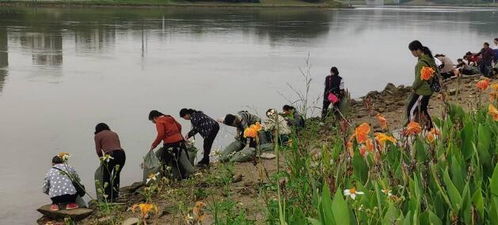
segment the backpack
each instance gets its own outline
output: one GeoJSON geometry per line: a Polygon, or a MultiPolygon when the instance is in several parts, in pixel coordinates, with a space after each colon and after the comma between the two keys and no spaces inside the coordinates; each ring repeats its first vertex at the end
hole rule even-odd
{"type": "MultiPolygon", "coordinates": [[[[433,77],[429,80],[427,81],[430,87],[431,91],[435,92],[437,93],[441,91],[440,75],[440,71],[438,67],[435,68],[435,73],[433,77]]],[[[423,62],[428,65],[426,66],[432,67],[428,62],[424,61],[423,62]]]]}

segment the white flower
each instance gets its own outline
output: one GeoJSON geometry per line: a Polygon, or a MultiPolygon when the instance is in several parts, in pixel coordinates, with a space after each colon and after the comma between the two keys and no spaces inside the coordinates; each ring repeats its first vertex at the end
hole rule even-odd
{"type": "Polygon", "coordinates": [[[149,184],[150,181],[156,181],[157,179],[157,175],[158,177],[160,173],[158,171],[157,173],[153,174],[155,173],[151,173],[146,180],[146,184],[149,184]]]}
{"type": "Polygon", "coordinates": [[[393,196],[392,195],[391,190],[387,189],[382,189],[381,191],[389,197],[393,196]]]}
{"type": "Polygon", "coordinates": [[[102,161],[108,162],[112,159],[114,159],[111,155],[107,154],[104,154],[101,158],[102,161]]]}
{"type": "Polygon", "coordinates": [[[365,193],[363,192],[357,191],[356,188],[352,187],[354,188],[349,189],[345,189],[344,191],[344,195],[346,196],[350,196],[353,200],[356,198],[356,195],[362,195],[365,193]]]}

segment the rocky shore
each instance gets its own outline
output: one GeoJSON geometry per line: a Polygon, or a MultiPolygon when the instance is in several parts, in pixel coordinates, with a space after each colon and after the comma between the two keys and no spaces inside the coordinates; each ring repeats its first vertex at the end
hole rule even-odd
{"type": "MultiPolygon", "coordinates": [[[[275,197],[275,191],[265,189],[269,179],[277,170],[277,159],[267,159],[258,164],[252,162],[233,164],[223,164],[215,163],[209,170],[202,170],[195,174],[193,179],[180,182],[174,182],[164,179],[157,184],[153,200],[158,210],[147,219],[148,224],[186,224],[193,215],[199,202],[206,204],[200,209],[205,213],[201,224],[212,224],[214,220],[213,213],[224,213],[216,210],[231,210],[235,212],[243,212],[245,217],[258,224],[265,224],[265,199],[275,197]]],[[[382,114],[387,120],[391,129],[398,129],[402,127],[406,119],[405,114],[405,105],[411,93],[411,88],[406,86],[396,86],[392,84],[387,84],[383,91],[373,91],[357,100],[351,100],[346,115],[354,125],[364,122],[375,124],[375,115],[382,114]]],[[[144,194],[148,188],[140,181],[130,186],[121,188],[121,199],[108,211],[104,211],[102,206],[95,203],[90,204],[90,208],[94,210],[93,214],[77,223],[79,224],[135,224],[139,221],[137,214],[129,210],[132,205],[143,202],[147,199],[144,194]]],[[[475,85],[481,78],[477,76],[468,76],[443,82],[443,92],[434,95],[430,103],[430,112],[433,117],[439,117],[445,108],[445,103],[455,103],[467,109],[472,108],[487,96],[481,95],[475,85]]],[[[318,137],[313,146],[307,144],[306,148],[320,148],[321,143],[325,142],[330,133],[331,124],[318,125],[316,119],[310,119],[311,126],[315,126],[311,132],[318,133],[312,137],[318,137]]],[[[64,221],[56,221],[43,217],[38,220],[38,224],[64,224],[64,221]]],[[[285,169],[284,160],[280,159],[281,163],[280,167],[285,169]]]]}

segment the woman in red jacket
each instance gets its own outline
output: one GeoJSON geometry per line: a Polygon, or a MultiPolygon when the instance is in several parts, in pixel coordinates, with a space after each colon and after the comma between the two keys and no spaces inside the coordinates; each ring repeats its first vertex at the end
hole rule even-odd
{"type": "Polygon", "coordinates": [[[188,165],[183,165],[180,160],[183,153],[186,157],[186,148],[183,137],[181,133],[181,126],[172,116],[161,114],[163,113],[153,110],[149,114],[149,120],[153,122],[156,126],[157,136],[150,148],[150,151],[154,150],[162,141],[164,149],[162,152],[161,159],[165,165],[171,165],[174,169],[178,169],[181,177],[179,178],[183,179],[187,178],[188,174],[188,168],[185,167],[188,165]]]}

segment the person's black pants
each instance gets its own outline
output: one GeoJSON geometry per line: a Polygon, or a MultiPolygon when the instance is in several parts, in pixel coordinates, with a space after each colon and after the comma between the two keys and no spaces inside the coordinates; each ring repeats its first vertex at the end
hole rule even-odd
{"type": "Polygon", "coordinates": [[[63,204],[74,203],[76,201],[77,195],[77,194],[72,195],[66,194],[67,195],[63,195],[54,197],[51,198],[52,202],[52,204],[63,204]]]}
{"type": "MultiPolygon", "coordinates": [[[[186,153],[186,147],[184,141],[180,141],[180,142],[164,144],[161,158],[162,158],[163,165],[167,166],[171,166],[173,170],[178,170],[180,177],[180,179],[185,179],[187,178],[187,174],[186,170],[180,162],[181,152],[183,151],[185,155],[186,153]]],[[[168,170],[163,170],[166,171],[168,170]]]]}
{"type": "Polygon", "coordinates": [[[479,65],[479,69],[482,75],[486,76],[487,77],[493,76],[492,75],[492,62],[481,62],[479,65]]]}
{"type": "Polygon", "coordinates": [[[218,133],[220,128],[218,124],[216,124],[216,125],[211,131],[208,136],[204,138],[203,148],[204,150],[204,152],[203,159],[200,161],[204,163],[209,163],[210,160],[209,157],[213,143],[218,133]]]}
{"type": "Polygon", "coordinates": [[[113,158],[108,161],[110,162],[105,162],[104,168],[103,179],[104,191],[107,197],[105,198],[109,201],[114,201],[119,196],[120,178],[120,173],[122,169],[125,164],[126,158],[124,150],[114,150],[108,154],[113,158]]]}
{"type": "MultiPolygon", "coordinates": [[[[328,116],[328,109],[331,103],[327,98],[327,96],[324,96],[324,98],[322,110],[322,119],[326,119],[324,118],[328,116]]],[[[334,104],[333,105],[333,109],[332,109],[334,113],[338,112],[335,110],[339,110],[340,101],[339,101],[334,104]]]]}
{"type": "Polygon", "coordinates": [[[433,127],[432,122],[432,120],[428,112],[428,106],[431,96],[426,96],[420,95],[413,93],[408,105],[407,110],[407,117],[408,119],[407,124],[412,121],[416,121],[420,122],[420,117],[423,116],[426,120],[427,125],[426,123],[425,125],[427,129],[431,129],[433,127]]]}

